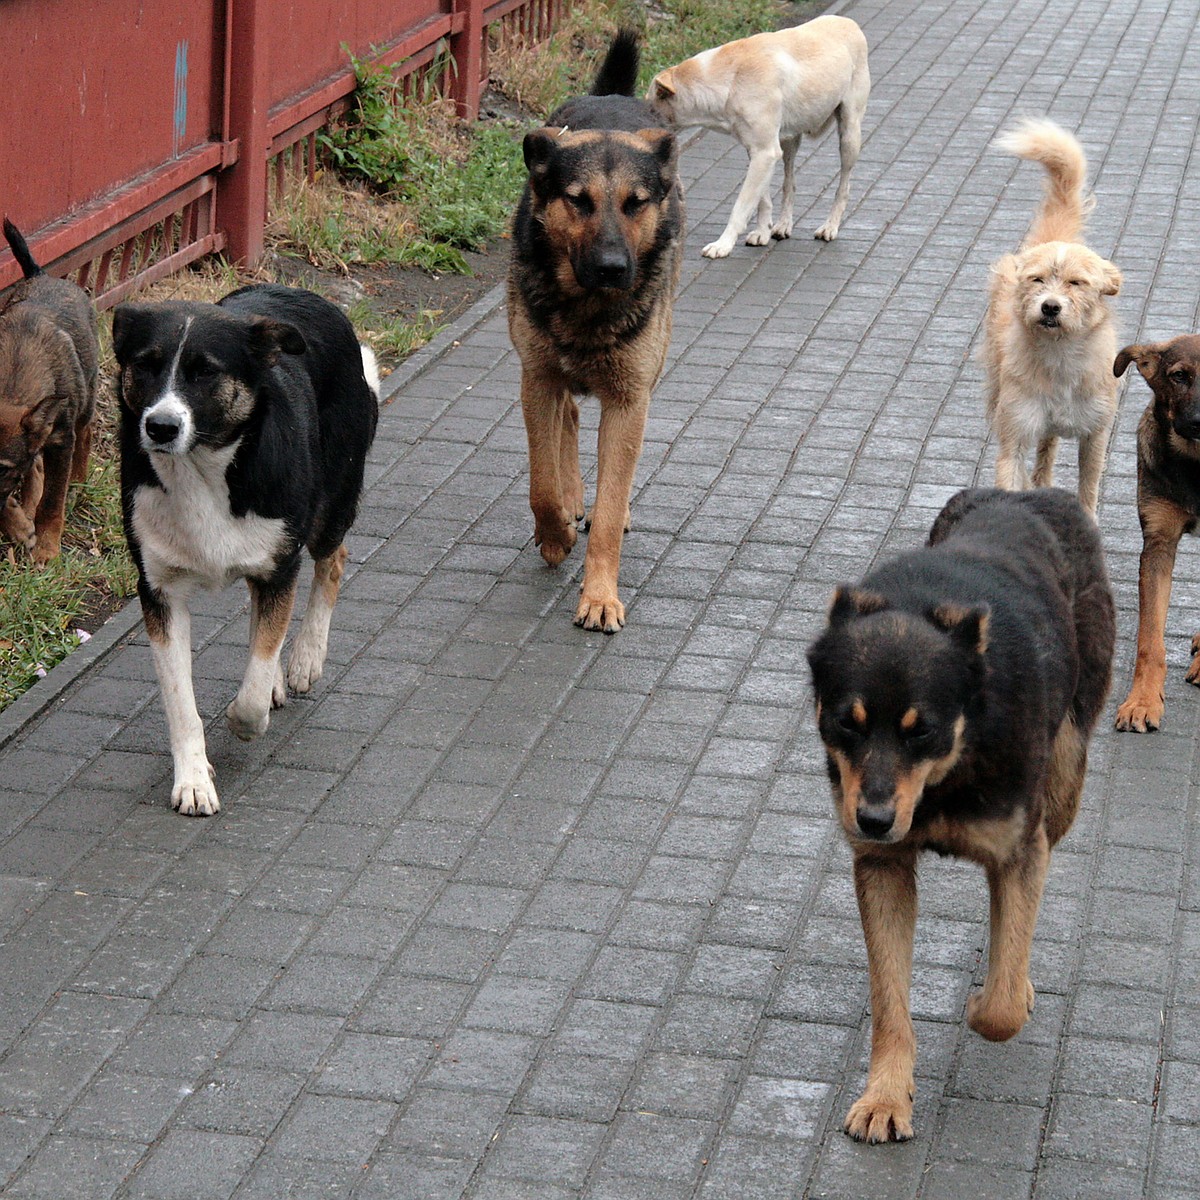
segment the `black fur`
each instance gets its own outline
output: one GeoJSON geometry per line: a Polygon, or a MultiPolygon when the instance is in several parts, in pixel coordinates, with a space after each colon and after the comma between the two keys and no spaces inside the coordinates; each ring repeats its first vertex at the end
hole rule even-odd
{"type": "Polygon", "coordinates": [[[24,238],[17,227],[5,216],[3,223],[4,234],[16,261],[21,268],[24,278],[29,279],[44,273],[42,268],[35,260],[24,238]]]}

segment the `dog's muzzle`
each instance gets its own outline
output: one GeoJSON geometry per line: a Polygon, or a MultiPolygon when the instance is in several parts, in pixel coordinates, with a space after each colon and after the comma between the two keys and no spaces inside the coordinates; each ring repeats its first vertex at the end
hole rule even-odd
{"type": "Polygon", "coordinates": [[[1062,304],[1056,301],[1046,300],[1040,307],[1041,316],[1038,323],[1049,330],[1059,328],[1062,309],[1062,304]]]}
{"type": "Polygon", "coordinates": [[[872,803],[864,798],[859,801],[855,814],[858,829],[864,839],[884,842],[888,841],[895,822],[896,812],[895,806],[889,802],[881,803],[872,803]]]}
{"type": "Polygon", "coordinates": [[[140,424],[140,440],[143,449],[153,452],[183,454],[189,450],[191,445],[192,419],[185,405],[165,399],[153,405],[143,413],[140,424]]]}

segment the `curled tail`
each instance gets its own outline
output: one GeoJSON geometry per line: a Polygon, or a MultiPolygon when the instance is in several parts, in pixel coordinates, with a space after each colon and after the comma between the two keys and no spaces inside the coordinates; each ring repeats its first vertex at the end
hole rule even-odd
{"type": "Polygon", "coordinates": [[[1029,118],[999,136],[994,143],[998,149],[1027,160],[1040,163],[1047,172],[1045,195],[1023,244],[1027,247],[1049,241],[1079,241],[1082,236],[1085,218],[1095,202],[1084,191],[1087,168],[1086,158],[1080,143],[1072,134],[1047,119],[1029,118]]]}
{"type": "Polygon", "coordinates": [[[28,279],[44,272],[34,259],[25,239],[15,225],[5,216],[3,223],[5,237],[17,262],[21,267],[24,277],[28,279]]]}
{"type": "Polygon", "coordinates": [[[620,95],[633,97],[636,85],[640,59],[637,30],[622,27],[615,36],[594,81],[590,94],[596,96],[620,95]]]}

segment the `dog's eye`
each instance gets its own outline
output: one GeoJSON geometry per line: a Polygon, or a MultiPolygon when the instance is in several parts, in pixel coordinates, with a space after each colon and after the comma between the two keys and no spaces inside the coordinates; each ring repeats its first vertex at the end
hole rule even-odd
{"type": "Polygon", "coordinates": [[[588,216],[593,213],[595,207],[590,197],[586,193],[572,194],[567,193],[566,197],[567,201],[583,216],[588,216]]]}
{"type": "Polygon", "coordinates": [[[1032,283],[1040,285],[1044,283],[1044,276],[1035,276],[1030,279],[1032,283]]]}
{"type": "Polygon", "coordinates": [[[648,198],[635,195],[630,195],[625,201],[623,205],[623,210],[627,216],[634,216],[648,204],[648,198]]]}
{"type": "Polygon", "coordinates": [[[853,717],[848,711],[836,719],[836,725],[839,732],[850,737],[858,737],[862,735],[863,731],[862,727],[853,717]]]}
{"type": "Polygon", "coordinates": [[[910,729],[901,731],[902,738],[909,747],[919,746],[932,740],[935,730],[930,726],[919,723],[910,729]]]}

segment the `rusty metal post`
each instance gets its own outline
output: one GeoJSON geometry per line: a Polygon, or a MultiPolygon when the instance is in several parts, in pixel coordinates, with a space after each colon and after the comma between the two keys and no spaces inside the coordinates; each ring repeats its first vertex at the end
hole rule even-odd
{"type": "Polygon", "coordinates": [[[452,11],[456,20],[461,19],[462,27],[450,37],[450,50],[454,64],[455,73],[451,89],[457,115],[462,118],[472,120],[478,115],[481,91],[485,29],[483,21],[483,0],[453,0],[452,11]]]}
{"type": "Polygon", "coordinates": [[[228,255],[233,261],[253,265],[262,257],[267,206],[267,159],[270,143],[267,127],[269,100],[269,0],[229,0],[226,9],[226,78],[228,125],[225,139],[236,156],[230,167],[218,176],[217,220],[227,234],[228,255]]]}

